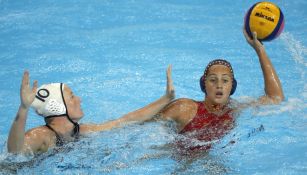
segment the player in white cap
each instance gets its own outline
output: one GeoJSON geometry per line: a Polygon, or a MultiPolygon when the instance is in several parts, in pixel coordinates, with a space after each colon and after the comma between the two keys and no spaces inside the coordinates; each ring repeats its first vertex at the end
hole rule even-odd
{"type": "Polygon", "coordinates": [[[115,120],[99,124],[78,124],[79,120],[84,116],[83,112],[81,108],[81,99],[73,94],[72,90],[66,84],[59,83],[45,84],[38,88],[36,80],[31,88],[29,84],[29,73],[25,70],[22,81],[20,94],[21,98],[21,103],[15,119],[11,127],[7,144],[8,152],[15,153],[37,153],[46,152],[49,148],[62,145],[66,142],[77,140],[79,136],[87,133],[107,130],[133,122],[142,122],[150,119],[165,106],[174,99],[175,95],[174,89],[171,77],[171,67],[169,66],[167,70],[167,81],[166,94],[157,100],[142,108],[127,114],[115,120]],[[35,109],[36,113],[45,118],[46,125],[33,128],[26,132],[25,131],[25,127],[28,111],[31,106],[35,109]]]}

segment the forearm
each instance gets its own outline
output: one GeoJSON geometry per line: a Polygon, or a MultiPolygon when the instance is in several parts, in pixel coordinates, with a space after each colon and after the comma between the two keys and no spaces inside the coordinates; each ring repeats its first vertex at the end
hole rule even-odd
{"type": "Polygon", "coordinates": [[[265,92],[266,96],[274,100],[282,101],[284,98],[282,87],[280,81],[276,72],[272,64],[265,51],[264,47],[262,47],[255,50],[259,58],[260,63],[264,78],[265,90],[265,92]]]}
{"type": "Polygon", "coordinates": [[[17,153],[22,151],[24,143],[25,131],[25,126],[28,110],[29,109],[22,106],[20,106],[17,114],[15,120],[14,120],[12,125],[10,131],[7,144],[8,152],[17,153]]]}
{"type": "Polygon", "coordinates": [[[129,113],[119,118],[120,123],[135,122],[143,122],[152,119],[154,116],[156,114],[168,104],[172,101],[173,98],[167,95],[165,95],[153,102],[144,107],[137,110],[129,113]]]}
{"type": "Polygon", "coordinates": [[[80,125],[80,130],[81,134],[85,134],[93,132],[97,132],[110,130],[114,128],[116,128],[120,126],[120,122],[117,120],[111,120],[113,121],[109,121],[99,124],[84,124],[80,125]]]}
{"type": "Polygon", "coordinates": [[[84,124],[80,126],[81,130],[82,133],[95,132],[110,130],[114,128],[120,127],[126,124],[136,122],[143,122],[152,119],[154,116],[156,114],[172,100],[173,98],[166,95],[165,95],[160,98],[152,103],[142,108],[135,111],[129,113],[123,116],[118,119],[106,122],[99,124],[84,124]]]}

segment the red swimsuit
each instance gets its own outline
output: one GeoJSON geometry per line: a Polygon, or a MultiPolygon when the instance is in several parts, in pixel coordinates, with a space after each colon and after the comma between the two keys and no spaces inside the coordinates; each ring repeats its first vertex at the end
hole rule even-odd
{"type": "Polygon", "coordinates": [[[189,147],[188,148],[193,150],[196,149],[209,149],[214,141],[216,141],[228,133],[234,126],[234,118],[232,117],[231,110],[227,111],[226,113],[221,116],[216,115],[212,113],[209,113],[202,102],[197,102],[198,104],[198,110],[196,115],[179,133],[184,135],[184,136],[188,138],[189,139],[184,139],[185,148],[189,147]],[[191,145],[191,142],[193,142],[193,139],[201,142],[201,144],[197,143],[191,145]],[[189,146],[186,145],[187,143],[189,146]]]}

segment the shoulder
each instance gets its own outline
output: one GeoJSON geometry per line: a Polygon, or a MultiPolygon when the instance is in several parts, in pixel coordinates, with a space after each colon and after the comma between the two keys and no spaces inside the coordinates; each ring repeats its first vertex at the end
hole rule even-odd
{"type": "Polygon", "coordinates": [[[242,104],[243,106],[243,103],[236,100],[232,98],[229,99],[228,108],[229,108],[233,110],[235,110],[241,106],[242,104]]]}
{"type": "Polygon", "coordinates": [[[45,149],[55,144],[55,135],[50,129],[45,126],[41,126],[28,130],[25,134],[25,140],[27,145],[33,147],[33,146],[37,149],[35,150],[40,150],[45,149]]]}
{"type": "Polygon", "coordinates": [[[174,107],[175,106],[179,107],[182,106],[194,106],[198,104],[195,100],[190,99],[186,98],[180,98],[176,100],[175,100],[168,105],[167,107],[170,106],[174,107]]]}
{"type": "Polygon", "coordinates": [[[50,130],[45,126],[38,126],[40,127],[33,128],[29,130],[26,132],[26,136],[33,137],[39,137],[43,136],[48,135],[50,134],[50,130]]]}
{"type": "Polygon", "coordinates": [[[163,109],[161,110],[159,114],[161,118],[167,119],[180,120],[184,117],[191,114],[194,114],[198,107],[198,103],[195,101],[191,99],[185,98],[181,98],[176,100],[175,100],[168,105],[163,109]]]}

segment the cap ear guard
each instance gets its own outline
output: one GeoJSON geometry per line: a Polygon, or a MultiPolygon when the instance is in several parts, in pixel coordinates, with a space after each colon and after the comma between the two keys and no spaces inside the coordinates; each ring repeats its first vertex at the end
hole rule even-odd
{"type": "Polygon", "coordinates": [[[230,69],[233,79],[232,84],[232,88],[230,94],[230,95],[234,94],[235,91],[237,86],[237,82],[235,78],[234,79],[234,75],[233,70],[231,65],[227,60],[221,59],[216,59],[210,62],[209,63],[206,67],[204,73],[200,79],[200,86],[202,91],[206,94],[207,94],[205,86],[205,77],[207,74],[207,72],[211,66],[216,65],[222,65],[228,67],[230,69]]]}
{"type": "Polygon", "coordinates": [[[203,93],[204,92],[206,95],[207,93],[206,94],[205,83],[204,76],[205,75],[201,76],[200,81],[200,87],[203,93]]]}
{"type": "Polygon", "coordinates": [[[45,108],[45,110],[49,111],[49,113],[52,113],[54,115],[62,115],[66,113],[66,108],[64,104],[54,99],[50,99],[46,105],[45,108]]]}
{"type": "MultiPolygon", "coordinates": [[[[204,74],[200,79],[200,87],[202,91],[203,92],[207,95],[206,89],[205,86],[205,81],[204,74]]],[[[235,78],[233,78],[232,84],[232,88],[230,94],[231,95],[233,95],[236,90],[237,84],[237,82],[235,78]]]]}
{"type": "Polygon", "coordinates": [[[235,78],[233,78],[232,84],[232,88],[230,94],[231,95],[233,95],[235,93],[237,85],[237,82],[235,78]]]}

